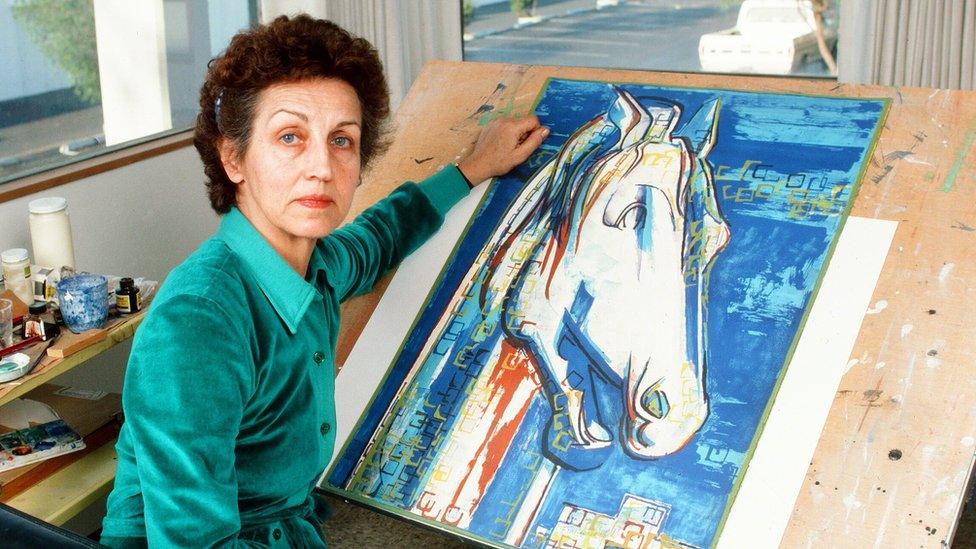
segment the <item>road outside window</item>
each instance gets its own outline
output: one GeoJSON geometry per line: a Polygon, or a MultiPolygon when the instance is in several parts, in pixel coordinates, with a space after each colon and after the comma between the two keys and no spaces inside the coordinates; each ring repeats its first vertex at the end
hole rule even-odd
{"type": "Polygon", "coordinates": [[[140,0],[134,3],[109,0],[0,0],[0,57],[5,75],[0,81],[0,184],[136,143],[191,128],[196,115],[198,91],[210,59],[222,51],[233,35],[257,19],[256,0],[140,0]]]}
{"type": "Polygon", "coordinates": [[[837,5],[834,0],[462,0],[464,23],[464,59],[473,61],[678,71],[836,78],[837,5]]]}

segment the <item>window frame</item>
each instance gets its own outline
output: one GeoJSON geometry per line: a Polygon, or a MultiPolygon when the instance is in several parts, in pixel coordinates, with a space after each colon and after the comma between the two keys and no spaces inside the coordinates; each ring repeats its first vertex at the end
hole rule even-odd
{"type": "Polygon", "coordinates": [[[192,145],[194,129],[190,128],[151,136],[123,144],[111,149],[102,151],[90,157],[49,168],[41,168],[37,171],[0,184],[0,203],[2,203],[53,188],[183,148],[192,145]]]}

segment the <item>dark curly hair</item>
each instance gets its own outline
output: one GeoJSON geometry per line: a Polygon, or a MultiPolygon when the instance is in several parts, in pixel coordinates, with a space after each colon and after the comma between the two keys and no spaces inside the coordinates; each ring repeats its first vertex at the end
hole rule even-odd
{"type": "Polygon", "coordinates": [[[270,23],[236,34],[223,54],[210,61],[206,78],[200,92],[200,111],[197,117],[194,135],[194,144],[204,164],[209,198],[213,209],[220,214],[227,213],[236,203],[236,185],[228,178],[221,161],[218,146],[221,137],[232,140],[237,155],[242,158],[250,141],[253,121],[260,92],[274,84],[313,78],[334,78],[343,80],[357,92],[362,112],[362,123],[360,152],[363,169],[385,148],[383,125],[389,113],[389,92],[377,52],[368,41],[354,36],[332,22],[313,18],[307,15],[299,15],[292,18],[282,15],[270,23]]]}

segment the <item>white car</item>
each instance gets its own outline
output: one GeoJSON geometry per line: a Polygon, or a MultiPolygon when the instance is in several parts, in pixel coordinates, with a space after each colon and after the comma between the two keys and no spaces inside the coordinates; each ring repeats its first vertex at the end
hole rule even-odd
{"type": "MultiPolygon", "coordinates": [[[[821,58],[816,36],[816,26],[813,8],[809,0],[746,0],[741,4],[735,28],[702,35],[699,44],[699,59],[703,71],[714,72],[776,74],[790,74],[810,63],[818,62],[821,58]]],[[[832,11],[825,12],[825,36],[827,47],[832,50],[837,39],[837,34],[832,11]]]]}

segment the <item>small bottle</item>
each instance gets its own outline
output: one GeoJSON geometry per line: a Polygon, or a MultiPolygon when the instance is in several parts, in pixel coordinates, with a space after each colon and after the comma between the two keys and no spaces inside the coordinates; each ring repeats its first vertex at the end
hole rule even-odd
{"type": "Polygon", "coordinates": [[[45,326],[41,315],[45,314],[47,310],[47,302],[35,301],[29,307],[29,313],[24,317],[23,324],[23,338],[26,339],[35,336],[40,336],[43,340],[45,337],[45,326]]]}
{"type": "Polygon", "coordinates": [[[117,311],[121,314],[129,314],[137,312],[141,310],[141,297],[139,288],[135,286],[133,279],[127,277],[121,279],[119,287],[116,291],[116,303],[117,311]]]}
{"type": "Polygon", "coordinates": [[[0,262],[2,265],[6,288],[10,290],[22,301],[26,304],[34,301],[29,258],[28,251],[23,248],[13,248],[0,253],[0,262]]]}
{"type": "Polygon", "coordinates": [[[28,205],[29,211],[29,228],[33,247],[34,259],[35,264],[43,267],[47,267],[57,271],[63,266],[74,267],[75,264],[71,226],[67,210],[67,199],[60,197],[46,197],[30,201],[28,205]]]}

